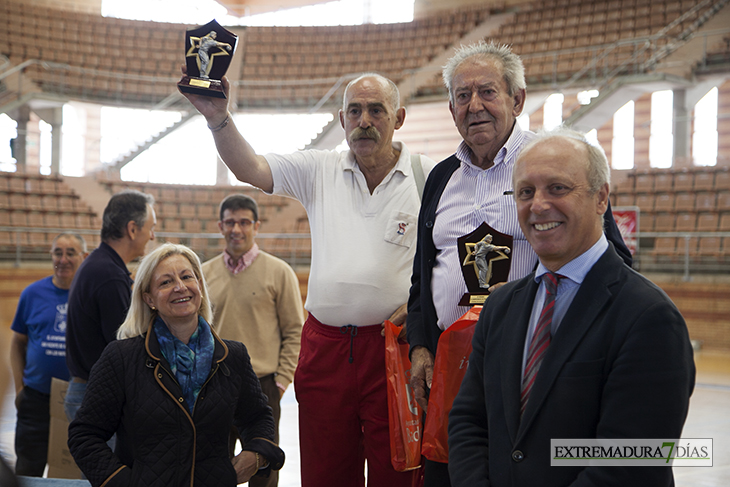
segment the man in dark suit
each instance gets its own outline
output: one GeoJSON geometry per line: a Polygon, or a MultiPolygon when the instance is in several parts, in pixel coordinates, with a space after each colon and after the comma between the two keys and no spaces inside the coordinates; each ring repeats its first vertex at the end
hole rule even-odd
{"type": "Polygon", "coordinates": [[[609,170],[604,151],[589,144],[581,134],[563,129],[537,137],[519,156],[512,176],[520,226],[539,259],[538,269],[523,279],[508,283],[489,296],[476,327],[469,366],[449,419],[449,472],[453,486],[672,486],[672,467],[568,466],[551,468],[550,440],[559,438],[680,439],[696,374],[686,323],[672,302],[659,288],[624,264],[601,230],[609,192],[609,170]]]}

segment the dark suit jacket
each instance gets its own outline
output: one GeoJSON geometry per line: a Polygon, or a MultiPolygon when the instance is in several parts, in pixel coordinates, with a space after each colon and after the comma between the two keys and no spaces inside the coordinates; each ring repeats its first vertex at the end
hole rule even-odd
{"type": "Polygon", "coordinates": [[[625,265],[611,246],[588,273],[551,342],[534,383],[522,421],[519,417],[522,355],[530,313],[538,286],[533,275],[507,284],[492,294],[486,303],[476,327],[469,366],[449,419],[449,471],[453,486],[592,486],[649,487],[674,485],[670,467],[550,467],[550,438],[680,438],[694,384],[695,373],[692,350],[685,322],[677,309],[661,289],[625,265]]]}
{"type": "MultiPolygon", "coordinates": [[[[418,223],[418,233],[417,248],[414,260],[411,286],[408,304],[407,335],[411,350],[416,346],[424,346],[435,354],[441,331],[437,324],[437,316],[431,293],[431,276],[438,252],[433,241],[433,228],[439,201],[448,182],[460,164],[457,156],[453,155],[435,166],[429,175],[424,189],[418,223]]],[[[613,243],[624,261],[630,266],[632,262],[631,254],[624,243],[611,211],[610,203],[605,214],[604,231],[609,241],[613,243]]],[[[475,229],[465,229],[465,234],[475,229]]]]}

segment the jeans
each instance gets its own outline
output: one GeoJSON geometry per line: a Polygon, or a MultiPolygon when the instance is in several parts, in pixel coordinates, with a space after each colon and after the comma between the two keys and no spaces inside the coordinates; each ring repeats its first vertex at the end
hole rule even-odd
{"type": "Polygon", "coordinates": [[[69,383],[65,398],[64,399],[64,409],[69,422],[73,421],[81,405],[86,391],[87,385],[86,383],[76,382],[72,380],[69,383]]]}

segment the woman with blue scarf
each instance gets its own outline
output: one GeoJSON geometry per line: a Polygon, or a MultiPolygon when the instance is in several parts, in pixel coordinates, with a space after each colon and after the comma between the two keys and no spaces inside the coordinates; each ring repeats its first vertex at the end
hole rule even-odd
{"type": "Polygon", "coordinates": [[[93,486],[155,486],[224,487],[246,482],[254,475],[267,475],[283,466],[284,452],[273,442],[274,427],[273,417],[243,344],[220,339],[211,328],[212,311],[198,256],[187,247],[168,243],[161,246],[144,258],[138,269],[129,312],[118,333],[118,340],[109,344],[91,372],[86,395],[76,418],[69,427],[69,448],[76,462],[93,486]],[[232,433],[240,439],[244,449],[238,456],[229,451],[229,437],[232,433]],[[115,432],[118,436],[114,452],[106,443],[115,432]]]}

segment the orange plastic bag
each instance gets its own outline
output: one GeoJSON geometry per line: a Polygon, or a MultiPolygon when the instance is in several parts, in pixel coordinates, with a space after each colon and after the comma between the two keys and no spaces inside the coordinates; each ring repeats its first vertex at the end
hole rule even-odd
{"type": "Polygon", "coordinates": [[[399,342],[398,337],[401,328],[386,320],[385,327],[387,391],[390,431],[391,462],[395,470],[401,472],[415,469],[420,467],[421,455],[421,424],[422,410],[415,401],[410,385],[410,372],[411,366],[408,354],[410,348],[406,342],[399,342]]]}
{"type": "Polygon", "coordinates": [[[448,463],[448,417],[466,371],[468,364],[468,360],[472,350],[472,339],[474,331],[482,306],[474,306],[442,333],[439,339],[435,360],[433,376],[423,434],[422,453],[429,460],[444,463],[448,463]]]}

